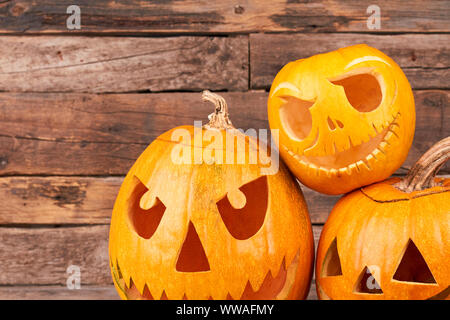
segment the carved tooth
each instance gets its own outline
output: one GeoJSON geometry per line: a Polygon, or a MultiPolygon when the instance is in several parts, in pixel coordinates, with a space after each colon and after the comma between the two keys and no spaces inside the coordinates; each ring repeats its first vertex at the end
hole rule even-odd
{"type": "Polygon", "coordinates": [[[356,163],[358,168],[361,170],[363,168],[367,168],[365,169],[371,170],[371,169],[370,165],[366,162],[366,159],[361,159],[363,160],[360,160],[356,163]]]}
{"type": "Polygon", "coordinates": [[[393,130],[389,131],[392,132],[393,135],[397,138],[399,138],[399,135],[393,130]]]}
{"type": "Polygon", "coordinates": [[[298,163],[301,165],[306,167],[307,165],[307,164],[304,160],[299,158],[298,160],[297,158],[298,163]]]}
{"type": "Polygon", "coordinates": [[[338,170],[340,175],[343,175],[347,173],[348,174],[349,174],[348,172],[348,168],[346,167],[344,168],[342,168],[338,170]]]}
{"type": "Polygon", "coordinates": [[[378,160],[377,156],[375,155],[379,153],[379,150],[378,149],[374,149],[376,150],[372,151],[371,156],[374,156],[372,157],[376,160],[378,160]]]}
{"type": "Polygon", "coordinates": [[[328,170],[328,176],[331,177],[336,176],[338,174],[338,170],[333,168],[333,169],[328,170]]]}
{"type": "Polygon", "coordinates": [[[323,167],[320,167],[318,171],[319,174],[317,175],[321,176],[319,175],[324,176],[328,176],[329,170],[323,167]]]}
{"type": "MultiPolygon", "coordinates": [[[[274,278],[273,272],[270,270],[268,270],[268,271],[264,277],[260,277],[258,278],[255,273],[255,276],[250,276],[249,281],[248,279],[247,285],[250,284],[251,289],[254,293],[255,292],[259,291],[264,280],[267,276],[274,278]]],[[[244,289],[240,296],[244,293],[245,289],[244,289]]]]}
{"type": "Polygon", "coordinates": [[[376,159],[374,155],[373,154],[369,154],[366,158],[365,161],[364,161],[371,171],[372,167],[376,161],[376,159]]]}
{"type": "Polygon", "coordinates": [[[377,132],[375,128],[372,125],[372,128],[369,128],[369,138],[371,139],[377,136],[377,132]]]}
{"type": "Polygon", "coordinates": [[[388,131],[385,136],[384,139],[380,145],[380,147],[383,142],[389,145],[390,144],[389,141],[392,137],[393,136],[393,132],[392,131],[388,131]]]}
{"type": "Polygon", "coordinates": [[[378,148],[376,149],[372,152],[372,153],[374,157],[378,160],[380,160],[386,157],[386,156],[385,152],[381,150],[378,148]]]}
{"type": "Polygon", "coordinates": [[[386,121],[385,126],[384,124],[384,128],[389,128],[391,123],[390,121],[386,121]]]}
{"type": "Polygon", "coordinates": [[[372,123],[373,128],[375,132],[375,135],[379,134],[378,133],[378,131],[374,123],[372,123]]]}
{"type": "Polygon", "coordinates": [[[359,171],[359,170],[356,165],[357,164],[352,164],[348,166],[348,171],[350,175],[351,173],[351,172],[355,170],[359,171]]]}
{"type": "Polygon", "coordinates": [[[309,169],[314,171],[316,174],[317,176],[318,172],[318,168],[315,164],[311,163],[308,163],[308,165],[309,169]]]}
{"type": "MultiPolygon", "coordinates": [[[[272,277],[272,278],[276,278],[279,274],[282,269],[285,270],[287,270],[289,266],[289,265],[286,264],[286,255],[282,260],[280,265],[278,267],[274,264],[270,269],[269,271],[272,277]]],[[[260,287],[262,284],[261,282],[260,287]]]]}
{"type": "Polygon", "coordinates": [[[378,149],[382,152],[385,153],[384,151],[387,147],[388,145],[387,141],[382,141],[379,145],[378,149]]]}

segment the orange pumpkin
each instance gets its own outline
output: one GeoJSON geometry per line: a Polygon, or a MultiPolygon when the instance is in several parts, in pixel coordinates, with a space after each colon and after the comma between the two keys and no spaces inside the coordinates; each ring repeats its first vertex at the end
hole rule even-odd
{"type": "Polygon", "coordinates": [[[341,198],[333,209],[322,231],[317,254],[316,271],[316,286],[320,299],[450,299],[450,178],[435,178],[435,174],[443,163],[450,158],[450,136],[434,146],[423,156],[403,179],[395,178],[359,189],[341,198]]]}
{"type": "Polygon", "coordinates": [[[326,194],[342,194],[362,186],[386,179],[399,168],[406,158],[413,139],[415,126],[415,112],[413,94],[407,79],[398,65],[390,58],[381,52],[366,45],[357,45],[291,62],[282,68],[273,81],[268,100],[268,113],[270,128],[279,130],[279,148],[282,157],[296,177],[304,184],[313,189],[326,194]]]}
{"type": "Polygon", "coordinates": [[[109,255],[114,284],[122,299],[304,299],[308,292],[312,275],[314,252],[312,231],[306,205],[301,190],[286,168],[281,163],[278,172],[263,173],[264,164],[259,161],[251,164],[252,153],[260,151],[256,140],[245,135],[233,127],[229,120],[225,100],[218,95],[205,91],[203,98],[216,104],[216,112],[210,116],[210,123],[202,128],[187,126],[172,129],[158,137],[141,155],[128,173],[122,185],[114,206],[110,230],[109,255]],[[204,136],[214,136],[225,143],[227,134],[243,138],[244,143],[231,143],[231,148],[225,152],[204,136]],[[243,163],[226,163],[222,157],[230,150],[236,155],[245,155],[243,163]],[[174,141],[175,132],[188,133],[192,140],[174,141]],[[181,150],[185,153],[184,162],[179,163],[172,158],[181,150]],[[195,161],[195,153],[200,152],[208,158],[200,163],[195,161]],[[197,129],[205,143],[201,146],[195,144],[197,129]]]}

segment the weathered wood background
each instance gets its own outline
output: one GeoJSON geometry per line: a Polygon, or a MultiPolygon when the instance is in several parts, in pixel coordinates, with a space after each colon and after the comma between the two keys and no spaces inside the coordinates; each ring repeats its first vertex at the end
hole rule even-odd
{"type": "MultiPolygon", "coordinates": [[[[286,62],[357,43],[366,43],[384,51],[400,64],[414,89],[417,109],[417,125],[415,139],[407,161],[397,174],[404,174],[413,161],[436,141],[450,135],[449,93],[450,85],[450,1],[416,1],[382,0],[375,2],[381,8],[381,29],[368,30],[366,8],[373,3],[365,0],[259,1],[161,1],[15,0],[0,2],[0,299],[117,299],[108,268],[107,246],[109,223],[113,203],[124,175],[141,152],[157,136],[175,125],[192,124],[194,120],[205,120],[212,107],[200,102],[201,89],[221,91],[229,103],[234,125],[241,128],[267,128],[266,103],[268,89],[275,74],[286,62]],[[68,30],[66,8],[74,3],[81,8],[81,30],[68,30]],[[81,267],[81,290],[68,290],[66,268],[73,264],[81,267]]],[[[337,199],[303,188],[310,210],[316,242],[329,212],[337,199]]],[[[313,284],[309,299],[317,298],[313,284]]],[[[450,174],[447,165],[441,173],[450,174]]]]}

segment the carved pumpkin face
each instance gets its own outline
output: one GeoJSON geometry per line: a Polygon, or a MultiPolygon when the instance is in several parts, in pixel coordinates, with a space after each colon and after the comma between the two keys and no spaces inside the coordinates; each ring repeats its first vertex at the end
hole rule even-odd
{"type": "MultiPolygon", "coordinates": [[[[395,178],[360,189],[341,198],[333,209],[322,231],[317,254],[316,271],[317,291],[320,299],[450,299],[450,293],[450,201],[450,179],[440,179],[429,176],[442,164],[433,165],[427,164],[422,167],[424,173],[415,174],[419,171],[412,168],[410,176],[402,180],[395,178]],[[420,188],[411,188],[412,191],[402,188],[407,179],[420,188]],[[423,181],[430,185],[422,185],[423,181]],[[426,179],[419,178],[422,174],[426,179]]],[[[450,157],[450,138],[447,138],[447,157],[450,157]]]]}
{"type": "Polygon", "coordinates": [[[394,61],[376,49],[363,45],[357,45],[289,63],[278,73],[271,87],[268,102],[268,115],[271,129],[279,129],[279,147],[281,155],[291,170],[302,183],[317,191],[329,194],[340,194],[389,177],[405,160],[412,142],[415,126],[415,111],[412,90],[404,74],[394,61]]]}
{"type": "MultiPolygon", "coordinates": [[[[173,129],[160,136],[144,151],[125,178],[114,207],[110,233],[110,259],[114,282],[121,297],[125,299],[289,299],[304,298],[307,294],[311,277],[314,252],[311,226],[305,202],[301,190],[283,165],[276,174],[261,174],[261,164],[208,164],[204,162],[200,164],[174,164],[171,158],[173,150],[180,144],[171,140],[173,132],[182,129],[194,135],[194,127],[187,126],[173,129]]],[[[254,140],[247,138],[244,144],[235,144],[235,154],[251,149],[254,140]]],[[[213,130],[225,139],[226,132],[233,129],[202,128],[203,137],[213,130]]],[[[201,151],[210,148],[208,154],[218,154],[218,150],[206,145],[201,151]]],[[[191,140],[192,157],[197,148],[191,140]]]]}

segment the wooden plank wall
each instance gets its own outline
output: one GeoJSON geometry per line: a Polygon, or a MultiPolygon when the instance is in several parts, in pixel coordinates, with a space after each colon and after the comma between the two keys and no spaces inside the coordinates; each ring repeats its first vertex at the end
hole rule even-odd
{"type": "MultiPolygon", "coordinates": [[[[407,160],[397,174],[404,174],[413,161],[436,141],[450,135],[449,93],[450,35],[449,15],[450,1],[377,1],[381,11],[381,29],[371,31],[367,26],[367,8],[373,1],[343,1],[325,0],[303,1],[159,1],[13,0],[0,2],[0,163],[0,299],[117,299],[108,269],[107,247],[109,222],[114,199],[125,174],[140,153],[158,135],[172,127],[206,119],[212,108],[200,101],[200,90],[207,89],[221,92],[229,103],[233,123],[240,128],[268,128],[266,106],[267,92],[276,73],[286,62],[351,44],[366,43],[384,51],[400,64],[413,87],[417,109],[417,125],[414,143],[407,160]],[[81,290],[66,289],[67,267],[73,264],[81,267],[81,290]],[[66,8],[74,3],[81,8],[81,30],[68,30],[66,8]]],[[[310,211],[316,243],[320,235],[321,228],[337,198],[319,194],[303,187],[310,211]]],[[[309,299],[317,298],[313,284],[309,299]]],[[[450,174],[448,164],[441,173],[450,174]]]]}

